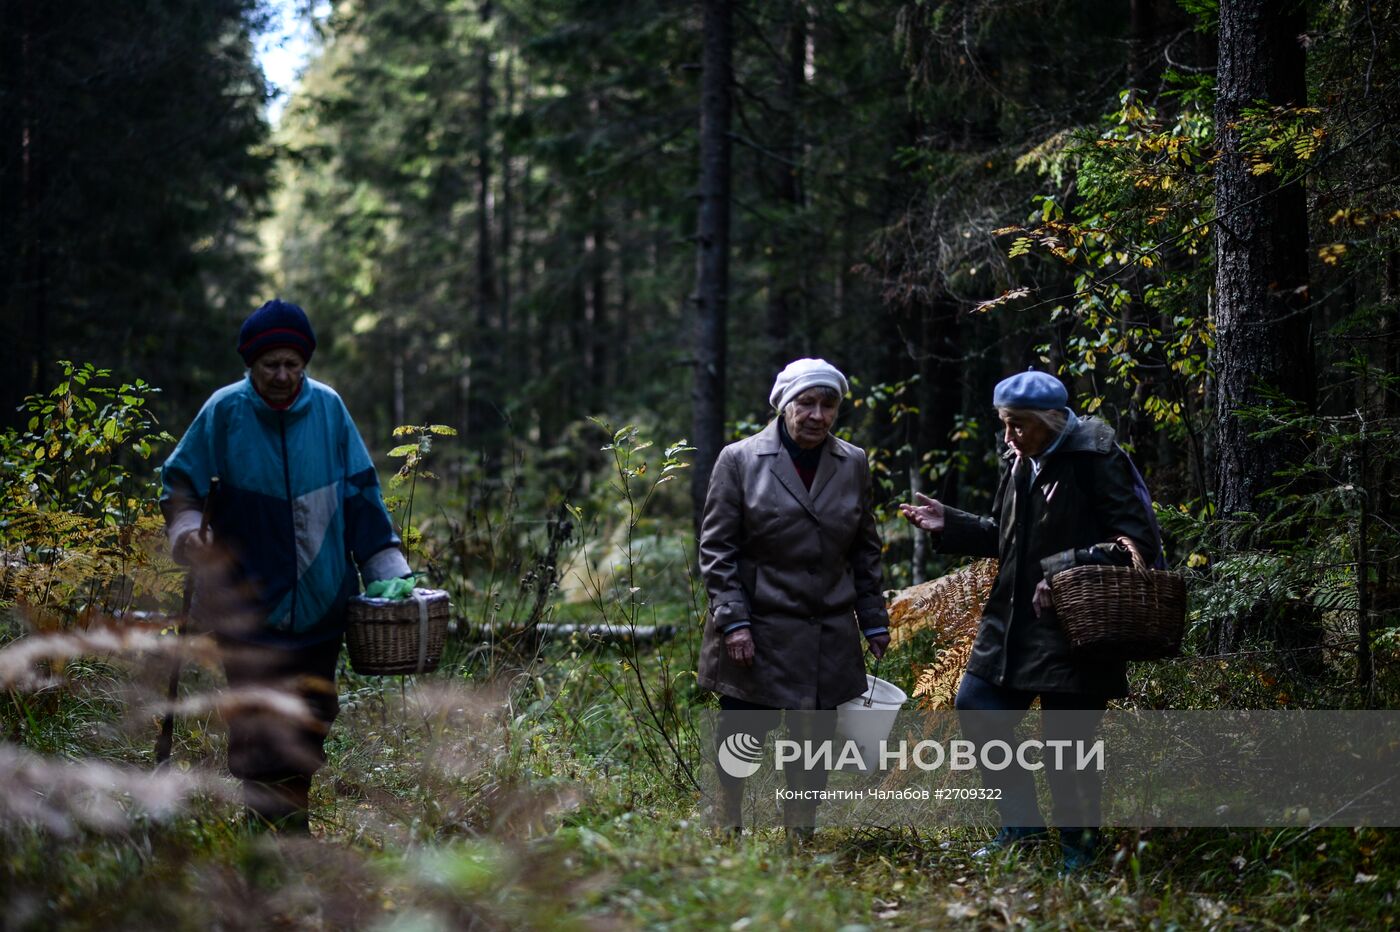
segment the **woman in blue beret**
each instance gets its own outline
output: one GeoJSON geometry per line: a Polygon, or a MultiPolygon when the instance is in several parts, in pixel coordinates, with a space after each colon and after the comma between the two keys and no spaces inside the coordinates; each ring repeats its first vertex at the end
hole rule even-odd
{"type": "Polygon", "coordinates": [[[248,808],[256,823],[306,831],[311,777],[324,761],[324,738],[338,711],[335,672],[346,623],[346,603],[364,582],[407,575],[409,569],[381,497],[377,473],[351,417],[335,391],[305,374],[317,342],[306,313],[295,304],[273,299],[251,314],[240,330],[238,350],[248,368],[244,378],[213,393],[162,469],[162,506],[175,560],[191,567],[197,582],[190,611],[192,622],[218,637],[230,687],[283,687],[302,697],[311,715],[298,722],[252,708],[228,714],[230,771],[242,780],[248,808]]]}
{"type": "MultiPolygon", "coordinates": [[[[1003,469],[990,516],[973,515],[922,495],[900,508],[906,520],[932,535],[939,551],[999,559],[999,568],[955,702],[965,735],[980,743],[998,739],[1012,743],[1014,729],[1037,696],[1043,713],[1080,709],[1080,714],[1043,717],[1044,739],[1090,740],[1108,700],[1128,694],[1123,663],[1077,661],[1055,616],[1048,584],[1055,574],[1078,564],[1129,564],[1132,555],[1120,540],[1130,538],[1151,563],[1161,554],[1160,537],[1144,487],[1131,461],[1116,443],[1113,429],[1099,418],[1075,416],[1060,380],[1044,372],[1028,371],[1004,379],[994,389],[993,404],[1004,427],[1003,469]]],[[[1098,843],[1101,785],[1096,771],[1059,770],[1046,766],[1065,869],[1072,872],[1091,862],[1098,843]]],[[[1002,827],[990,844],[975,853],[981,857],[1048,836],[1030,771],[1011,766],[1001,771],[983,770],[984,783],[1001,791],[998,807],[1002,827]]]]}

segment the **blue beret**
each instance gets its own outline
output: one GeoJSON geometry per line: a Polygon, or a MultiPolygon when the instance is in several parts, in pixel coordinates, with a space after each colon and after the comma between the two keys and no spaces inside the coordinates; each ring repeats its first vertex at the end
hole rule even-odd
{"type": "Polygon", "coordinates": [[[238,351],[250,368],[259,356],[273,348],[290,347],[299,353],[305,361],[309,362],[316,347],[316,338],[308,318],[302,308],[292,303],[276,299],[265,303],[243,323],[240,333],[238,351]]]}
{"type": "Polygon", "coordinates": [[[1068,407],[1068,394],[1062,383],[1050,374],[1033,370],[1029,370],[1009,377],[998,383],[994,389],[993,406],[997,408],[1021,408],[1041,410],[1053,410],[1068,407]]]}

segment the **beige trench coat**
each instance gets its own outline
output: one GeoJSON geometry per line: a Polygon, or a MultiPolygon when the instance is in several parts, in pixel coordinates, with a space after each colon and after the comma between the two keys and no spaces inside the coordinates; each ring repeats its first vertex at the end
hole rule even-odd
{"type": "Polygon", "coordinates": [[[810,492],[804,486],[780,438],[776,419],[758,434],[725,447],[719,455],[709,485],[701,531],[699,561],[710,604],[699,661],[698,682],[705,689],[753,703],[785,709],[828,709],[865,692],[862,630],[887,625],[882,583],[881,547],[871,506],[871,480],[865,451],[831,435],[827,441],[810,492]],[[721,629],[741,619],[750,619],[756,654],[751,668],[740,668],[728,658],[721,629]]]}

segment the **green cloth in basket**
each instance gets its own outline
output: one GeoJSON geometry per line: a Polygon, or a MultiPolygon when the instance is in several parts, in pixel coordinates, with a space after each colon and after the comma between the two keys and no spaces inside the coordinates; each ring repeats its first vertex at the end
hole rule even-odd
{"type": "Polygon", "coordinates": [[[364,592],[365,597],[397,601],[411,598],[416,582],[416,577],[411,575],[406,577],[393,578],[374,581],[367,585],[364,592]]]}

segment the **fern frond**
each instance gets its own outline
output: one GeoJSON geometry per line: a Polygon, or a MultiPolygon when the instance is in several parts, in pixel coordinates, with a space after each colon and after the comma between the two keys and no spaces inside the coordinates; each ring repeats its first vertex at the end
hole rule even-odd
{"type": "Polygon", "coordinates": [[[919,674],[914,687],[913,694],[921,708],[933,710],[952,708],[961,682],[962,676],[972,651],[975,635],[971,635],[953,646],[939,652],[937,661],[926,666],[919,674]]]}
{"type": "Polygon", "coordinates": [[[907,642],[920,632],[931,629],[938,631],[940,643],[955,643],[975,631],[997,573],[998,563],[993,560],[981,560],[937,579],[908,588],[896,593],[889,606],[891,648],[907,642]]]}
{"type": "Polygon", "coordinates": [[[907,642],[923,631],[935,631],[936,653],[934,661],[924,666],[917,674],[913,694],[925,709],[951,709],[972,648],[984,606],[996,577],[998,566],[995,560],[982,560],[934,580],[900,591],[891,601],[889,612],[892,646],[907,642]]]}

